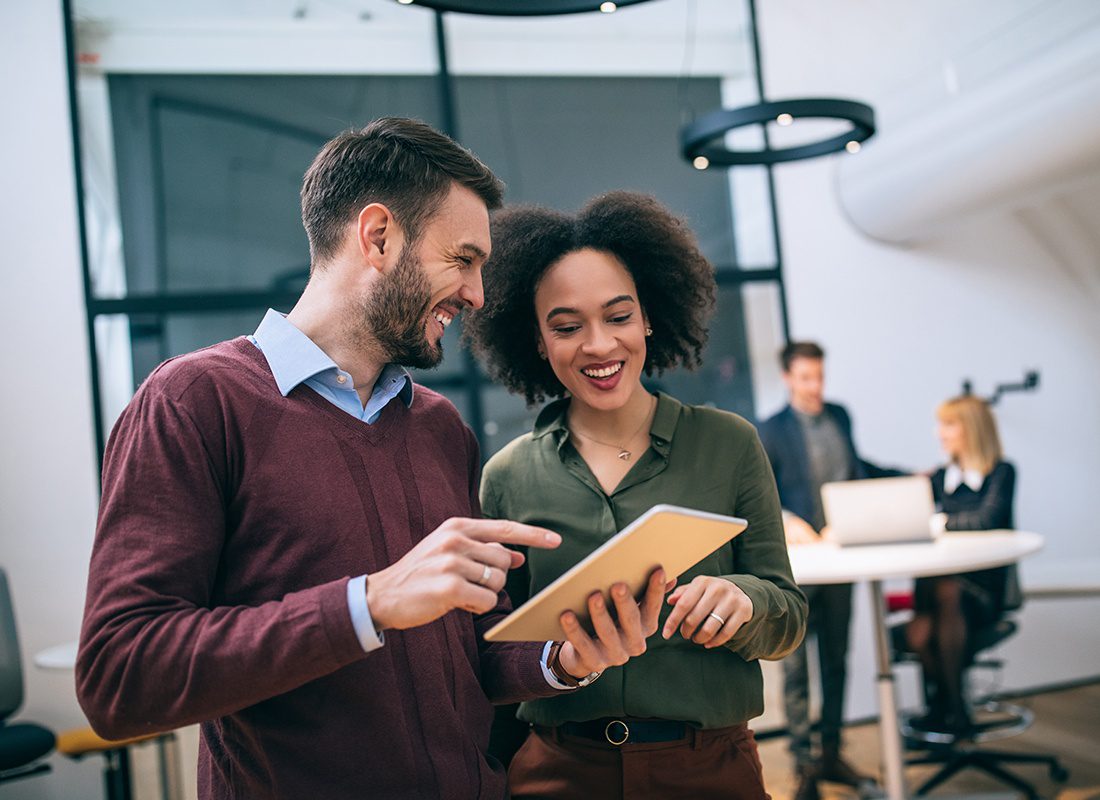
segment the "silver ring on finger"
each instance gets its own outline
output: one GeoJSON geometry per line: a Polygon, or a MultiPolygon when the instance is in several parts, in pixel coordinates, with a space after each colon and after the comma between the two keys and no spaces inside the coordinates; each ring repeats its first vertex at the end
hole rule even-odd
{"type": "Polygon", "coordinates": [[[709,618],[713,618],[718,622],[720,626],[725,626],[726,620],[722,617],[716,613],[710,612],[708,615],[709,618]]]}
{"type": "Polygon", "coordinates": [[[484,586],[488,583],[492,576],[492,569],[488,564],[483,564],[483,572],[479,579],[475,582],[480,586],[484,586]]]}

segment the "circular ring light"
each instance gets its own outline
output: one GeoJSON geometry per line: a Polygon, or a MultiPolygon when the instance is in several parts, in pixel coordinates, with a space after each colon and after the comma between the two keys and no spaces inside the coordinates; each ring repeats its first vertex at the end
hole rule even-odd
{"type": "Polygon", "coordinates": [[[721,109],[707,114],[681,128],[681,145],[683,158],[701,168],[701,164],[728,166],[751,165],[766,165],[811,158],[843,150],[856,152],[860,144],[875,133],[874,111],[870,106],[856,101],[828,98],[811,98],[766,102],[735,109],[721,109]],[[726,132],[749,125],[775,122],[786,125],[799,118],[844,119],[852,124],[851,130],[825,140],[786,148],[745,151],[728,149],[720,141],[726,132]]]}
{"type": "Polygon", "coordinates": [[[599,11],[610,13],[622,7],[642,3],[648,0],[605,0],[601,2],[597,0],[397,0],[404,5],[417,5],[441,11],[497,16],[546,16],[599,11]]]}

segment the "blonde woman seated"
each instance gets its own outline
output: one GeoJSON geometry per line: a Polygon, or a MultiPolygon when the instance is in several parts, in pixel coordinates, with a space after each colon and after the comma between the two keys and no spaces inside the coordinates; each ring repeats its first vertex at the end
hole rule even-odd
{"type": "MultiPolygon", "coordinates": [[[[635,646],[635,657],[584,687],[520,706],[519,717],[533,727],[509,769],[514,798],[766,798],[756,744],[746,722],[764,711],[759,659],[781,659],[801,642],[807,606],[791,575],[777,494],[766,456],[752,425],[732,413],[689,405],[643,387],[641,375],[698,364],[715,295],[714,273],[685,225],[650,197],[618,191],[595,199],[575,216],[537,208],[518,208],[498,214],[493,223],[493,253],[484,271],[486,307],[467,322],[467,334],[492,376],[532,404],[557,397],[539,413],[533,431],[510,443],[486,464],[480,492],[484,514],[547,526],[563,535],[563,545],[548,557],[532,550],[525,568],[509,577],[513,603],[522,603],[655,504],[670,503],[748,519],[748,530],[684,575],[664,606],[658,630],[635,646]]],[[[612,590],[613,602],[633,602],[621,584],[612,590]]],[[[579,623],[568,613],[561,620],[566,631],[579,623]]]]}
{"type": "MultiPolygon", "coordinates": [[[[971,656],[972,635],[975,630],[996,622],[1013,600],[1015,566],[1007,566],[961,574],[918,579],[915,584],[915,616],[906,631],[908,645],[921,659],[929,705],[927,715],[915,723],[922,729],[947,732],[963,738],[973,730],[962,688],[963,672],[971,656]]],[[[937,411],[940,441],[949,463],[932,474],[933,493],[938,507],[946,516],[946,530],[1013,529],[1014,465],[1004,460],[995,421],[987,402],[968,394],[944,402],[937,411]]]]}

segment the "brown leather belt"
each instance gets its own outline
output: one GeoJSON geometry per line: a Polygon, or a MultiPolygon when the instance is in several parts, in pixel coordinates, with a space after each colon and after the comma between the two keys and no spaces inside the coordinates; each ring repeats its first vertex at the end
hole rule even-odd
{"type": "Polygon", "coordinates": [[[619,747],[630,744],[659,743],[681,741],[702,737],[708,739],[714,736],[727,734],[746,728],[744,723],[726,728],[701,730],[685,722],[654,719],[616,718],[609,717],[589,721],[565,723],[556,727],[535,726],[536,731],[556,738],[563,736],[588,740],[599,745],[619,747]]]}

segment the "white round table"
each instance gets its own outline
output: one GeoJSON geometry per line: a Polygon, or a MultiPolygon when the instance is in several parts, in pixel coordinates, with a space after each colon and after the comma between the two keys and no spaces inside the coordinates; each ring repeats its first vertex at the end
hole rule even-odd
{"type": "Polygon", "coordinates": [[[71,670],[75,667],[78,645],[77,641],[72,641],[47,648],[36,653],[33,660],[36,667],[45,670],[71,670]]]}
{"type": "Polygon", "coordinates": [[[899,728],[892,659],[881,582],[891,578],[910,578],[952,574],[1006,565],[1039,551],[1043,545],[1043,537],[1031,532],[999,530],[993,531],[948,532],[929,542],[841,547],[833,543],[825,542],[789,546],[789,556],[795,580],[802,585],[868,582],[872,593],[872,609],[875,631],[880,736],[886,795],[892,800],[903,800],[906,796],[903,774],[903,748],[899,728]]]}

